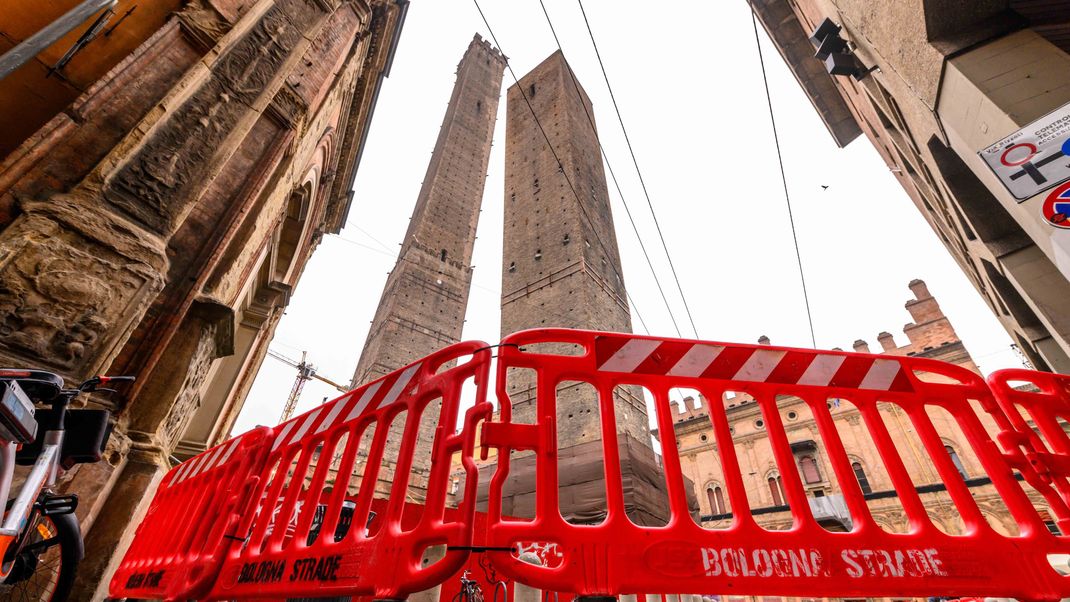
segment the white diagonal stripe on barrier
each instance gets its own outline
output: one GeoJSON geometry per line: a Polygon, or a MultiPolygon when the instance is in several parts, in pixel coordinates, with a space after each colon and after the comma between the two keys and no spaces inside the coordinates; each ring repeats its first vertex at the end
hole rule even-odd
{"type": "Polygon", "coordinates": [[[187,461],[189,465],[189,467],[176,482],[181,482],[193,475],[192,474],[204,459],[205,455],[199,455],[187,461]]]}
{"type": "Polygon", "coordinates": [[[227,450],[222,457],[219,462],[220,465],[228,461],[230,457],[241,441],[240,437],[233,440],[228,447],[227,450]]]}
{"type": "Polygon", "coordinates": [[[344,421],[348,422],[360,415],[372,400],[377,392],[380,388],[383,382],[382,379],[371,384],[365,391],[358,402],[346,417],[344,421]]]}
{"type": "Polygon", "coordinates": [[[734,380],[739,380],[755,382],[764,382],[784,356],[786,352],[782,350],[757,349],[749,358],[733,377],[734,380]]]}
{"type": "Polygon", "coordinates": [[[699,377],[725,348],[721,346],[714,346],[699,344],[694,344],[667,373],[670,376],[693,377],[699,377]]]}
{"type": "Polygon", "coordinates": [[[191,478],[201,473],[206,469],[215,453],[219,452],[216,450],[211,450],[201,455],[201,461],[190,473],[186,478],[191,478]]]}
{"type": "Polygon", "coordinates": [[[304,436],[311,426],[312,424],[322,411],[322,406],[317,408],[306,417],[301,426],[291,439],[291,441],[299,441],[304,436]]]}
{"type": "Polygon", "coordinates": [[[272,451],[276,450],[284,441],[296,422],[296,420],[292,420],[287,422],[283,429],[276,438],[273,443],[271,450],[272,451]]]}
{"type": "Polygon", "coordinates": [[[190,459],[183,463],[182,463],[170,485],[175,485],[182,481],[185,475],[189,470],[192,466],[195,459],[190,459]]]}
{"type": "Polygon", "coordinates": [[[888,390],[900,370],[900,366],[897,361],[884,359],[876,359],[859,386],[860,389],[888,390]]]}
{"type": "Polygon", "coordinates": [[[818,355],[807,368],[803,375],[798,379],[798,384],[807,385],[826,386],[830,381],[845,360],[845,356],[831,355],[818,355]]]}
{"type": "Polygon", "coordinates": [[[344,407],[352,397],[347,395],[341,399],[337,400],[328,414],[316,430],[317,434],[325,430],[331,426],[344,407]]]}
{"type": "Polygon", "coordinates": [[[194,475],[199,475],[207,470],[211,470],[215,465],[215,461],[219,459],[220,456],[223,456],[223,448],[225,447],[220,445],[211,451],[207,460],[197,469],[197,473],[194,475]]]}
{"type": "Polygon", "coordinates": [[[615,353],[598,368],[602,371],[623,372],[632,372],[662,343],[658,340],[638,339],[632,339],[627,342],[615,353]]]}
{"type": "Polygon", "coordinates": [[[377,408],[382,408],[391,404],[398,398],[413,376],[422,364],[415,364],[405,369],[398,377],[389,391],[382,401],[378,404],[377,408]]]}
{"type": "Polygon", "coordinates": [[[208,454],[202,454],[194,458],[189,471],[186,472],[183,476],[183,480],[185,480],[193,477],[200,468],[204,462],[208,454]]]}

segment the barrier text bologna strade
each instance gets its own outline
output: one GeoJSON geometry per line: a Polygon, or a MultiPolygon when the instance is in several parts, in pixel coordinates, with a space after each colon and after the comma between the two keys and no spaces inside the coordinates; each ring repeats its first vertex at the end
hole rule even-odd
{"type": "Polygon", "coordinates": [[[112,597],[215,600],[353,595],[395,600],[442,583],[467,563],[476,541],[496,571],[518,583],[579,596],[672,593],[823,597],[992,596],[1053,600],[1070,596],[1070,582],[1053,568],[1051,559],[1070,553],[1070,439],[1070,377],[1020,370],[999,371],[986,380],[963,368],[927,359],[733,344],[557,329],[518,332],[492,348],[481,342],[458,343],[273,428],[260,427],[178,465],[165,477],[110,587],[112,597]],[[558,495],[558,430],[566,425],[568,408],[556,408],[557,390],[562,387],[583,387],[598,412],[604,458],[604,518],[576,525],[563,519],[558,495]],[[636,525],[626,512],[617,443],[617,413],[628,411],[617,398],[644,398],[656,422],[669,518],[661,525],[636,525]],[[688,500],[689,475],[684,473],[677,445],[673,402],[686,393],[708,399],[710,447],[718,462],[730,512],[704,517],[688,500]],[[775,508],[762,507],[740,466],[748,445],[729,422],[730,404],[757,406],[762,439],[771,447],[783,503],[775,508]],[[816,513],[796,456],[803,447],[826,457],[845,510],[845,528],[833,528],[816,513]],[[875,495],[860,484],[844,425],[847,413],[878,456],[892,490],[875,495]],[[982,484],[1017,528],[1008,533],[975,498],[978,478],[967,479],[946,443],[950,428],[985,472],[982,484]],[[535,463],[535,510],[532,516],[503,516],[518,460],[535,463]],[[924,497],[938,490],[965,527],[953,535],[930,518],[924,497]],[[898,499],[903,528],[873,519],[872,504],[877,497],[898,499]],[[519,415],[507,393],[510,379],[525,371],[535,385],[519,415]],[[793,441],[788,421],[811,420],[815,440],[793,441]],[[910,478],[909,463],[926,463],[937,482],[919,483],[910,478]],[[497,405],[486,399],[493,350],[496,354],[497,405]],[[480,490],[487,501],[476,532],[476,497],[480,490]],[[783,417],[782,406],[790,398],[800,410],[783,417]],[[541,563],[520,555],[538,549],[541,563]]]}

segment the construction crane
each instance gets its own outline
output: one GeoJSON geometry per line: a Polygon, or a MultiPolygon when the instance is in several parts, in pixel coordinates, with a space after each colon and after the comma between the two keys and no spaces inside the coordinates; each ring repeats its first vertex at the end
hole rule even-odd
{"type": "Polygon", "coordinates": [[[288,397],[279,422],[284,422],[292,416],[305,384],[308,380],[315,379],[330,385],[342,392],[346,392],[350,389],[318,374],[314,366],[307,362],[307,352],[302,351],[301,360],[296,361],[269,348],[268,355],[277,360],[297,369],[297,376],[288,397]]]}

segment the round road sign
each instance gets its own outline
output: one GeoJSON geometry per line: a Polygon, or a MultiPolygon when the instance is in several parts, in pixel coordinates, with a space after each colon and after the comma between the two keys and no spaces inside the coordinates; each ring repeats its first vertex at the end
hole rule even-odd
{"type": "Polygon", "coordinates": [[[1070,229],[1070,181],[1055,188],[1047,197],[1044,201],[1042,207],[1042,212],[1045,219],[1049,224],[1057,228],[1070,229]]]}
{"type": "Polygon", "coordinates": [[[1000,157],[1000,161],[1006,166],[1016,166],[1024,164],[1034,157],[1038,151],[1037,146],[1031,143],[1020,143],[1011,146],[1004,150],[1000,157]]]}

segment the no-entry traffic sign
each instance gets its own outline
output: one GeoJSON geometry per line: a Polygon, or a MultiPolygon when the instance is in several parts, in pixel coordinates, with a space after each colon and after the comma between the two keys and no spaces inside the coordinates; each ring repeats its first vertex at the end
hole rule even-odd
{"type": "Polygon", "coordinates": [[[1070,102],[983,150],[979,154],[1012,195],[1020,202],[1070,179],[1070,102]]]}

